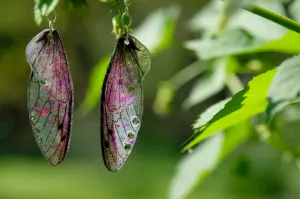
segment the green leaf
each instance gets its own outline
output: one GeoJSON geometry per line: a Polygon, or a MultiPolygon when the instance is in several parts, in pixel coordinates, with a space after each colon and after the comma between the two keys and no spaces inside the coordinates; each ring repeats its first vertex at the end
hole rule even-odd
{"type": "Polygon", "coordinates": [[[268,89],[277,70],[271,70],[254,78],[248,83],[244,89],[232,97],[232,99],[227,103],[223,109],[219,111],[216,115],[204,125],[199,128],[196,128],[193,136],[188,140],[189,142],[187,146],[182,150],[185,151],[189,149],[208,137],[211,136],[217,132],[223,130],[249,118],[250,117],[263,112],[266,110],[268,104],[267,95],[268,89]]]}
{"type": "Polygon", "coordinates": [[[188,109],[195,105],[204,101],[205,100],[221,91],[224,88],[225,84],[226,74],[227,62],[227,58],[222,58],[224,59],[220,59],[212,61],[207,64],[210,66],[207,66],[208,70],[206,72],[204,76],[201,76],[194,86],[190,94],[187,99],[183,102],[183,107],[184,109],[188,109]]]}
{"type": "Polygon", "coordinates": [[[245,7],[243,8],[250,6],[254,3],[254,0],[224,0],[223,7],[223,12],[219,25],[219,33],[223,33],[225,29],[226,31],[227,25],[230,19],[240,8],[245,7]]]}
{"type": "Polygon", "coordinates": [[[285,61],[277,68],[277,72],[273,80],[268,93],[269,105],[267,111],[268,120],[272,118],[275,114],[283,109],[287,105],[294,102],[299,100],[300,86],[299,81],[300,83],[300,56],[296,56],[285,61]]]}
{"type": "Polygon", "coordinates": [[[277,52],[291,54],[296,54],[300,53],[300,46],[294,44],[300,42],[300,34],[297,33],[293,31],[288,31],[283,37],[278,39],[278,40],[271,41],[262,45],[254,46],[256,47],[251,47],[242,51],[236,54],[246,54],[264,52],[277,52]]]}
{"type": "Polygon", "coordinates": [[[227,98],[213,105],[207,109],[201,114],[193,125],[193,129],[198,129],[205,125],[207,123],[221,110],[222,110],[227,103],[227,102],[231,100],[231,98],[227,98]]]}
{"type": "Polygon", "coordinates": [[[236,125],[231,128],[227,129],[225,133],[220,133],[210,138],[205,142],[201,145],[195,148],[191,153],[186,155],[180,162],[177,168],[177,170],[173,178],[170,186],[169,195],[169,199],[182,199],[187,197],[197,185],[201,184],[219,165],[228,155],[244,141],[249,137],[249,130],[250,128],[249,121],[245,121],[236,125]]]}
{"type": "Polygon", "coordinates": [[[105,76],[108,65],[109,65],[110,57],[104,57],[93,69],[90,76],[89,81],[89,85],[86,96],[83,102],[80,106],[77,111],[77,114],[82,117],[84,116],[100,103],[101,89],[105,76]]]}
{"type": "Polygon", "coordinates": [[[57,4],[58,4],[59,0],[35,0],[34,14],[35,22],[38,24],[36,25],[40,25],[43,20],[44,17],[48,15],[53,11],[57,4]]]}
{"type": "Polygon", "coordinates": [[[157,10],[148,16],[140,26],[133,31],[132,35],[134,36],[148,48],[152,55],[160,52],[168,47],[173,41],[174,33],[177,22],[180,12],[180,7],[177,5],[171,5],[171,6],[157,10]]]}
{"type": "Polygon", "coordinates": [[[200,39],[186,42],[185,45],[186,48],[195,52],[198,58],[205,60],[226,56],[233,55],[238,55],[255,53],[266,52],[277,52],[291,54],[295,54],[300,53],[300,46],[294,44],[300,42],[300,35],[294,31],[290,31],[286,33],[283,37],[273,41],[266,42],[252,37],[244,31],[240,29],[235,29],[228,32],[223,36],[216,39],[200,39]]]}
{"type": "Polygon", "coordinates": [[[195,52],[199,59],[206,60],[219,57],[237,54],[242,52],[250,47],[256,46],[265,43],[262,41],[252,37],[247,33],[244,31],[240,29],[235,29],[228,32],[223,36],[216,39],[206,38],[203,39],[190,41],[185,43],[185,47],[188,49],[195,51],[195,52]]]}

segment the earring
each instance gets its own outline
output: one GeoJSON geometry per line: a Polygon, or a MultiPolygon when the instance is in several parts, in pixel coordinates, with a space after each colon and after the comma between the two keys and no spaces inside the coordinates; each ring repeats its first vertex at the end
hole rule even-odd
{"type": "Polygon", "coordinates": [[[28,93],[27,100],[30,120],[35,138],[40,149],[45,157],[51,165],[57,165],[62,162],[68,152],[71,136],[71,131],[74,101],[74,89],[67,59],[58,31],[53,28],[54,20],[49,20],[49,29],[45,29],[33,38],[26,47],[26,58],[31,70],[30,78],[28,88],[28,93]]]}

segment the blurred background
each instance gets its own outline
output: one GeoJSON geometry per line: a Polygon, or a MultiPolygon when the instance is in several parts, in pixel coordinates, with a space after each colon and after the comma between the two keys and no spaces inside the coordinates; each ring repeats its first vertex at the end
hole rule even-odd
{"type": "MultiPolygon", "coordinates": [[[[181,1],[169,0],[132,0],[130,11],[133,22],[133,34],[145,44],[152,52],[152,68],[144,82],[144,114],[138,140],[124,167],[118,173],[111,173],[103,166],[100,144],[100,115],[96,95],[100,95],[101,79],[105,70],[107,57],[112,53],[116,41],[112,31],[110,6],[97,0],[87,0],[88,10],[74,1],[61,0],[56,8],[57,18],[54,26],[59,32],[67,54],[75,88],[75,109],[73,125],[73,132],[70,151],[64,162],[56,167],[51,167],[43,157],[34,139],[28,115],[27,104],[27,87],[30,70],[25,58],[25,47],[36,34],[49,26],[45,21],[39,27],[35,24],[33,11],[34,1],[9,0],[0,2],[0,199],[21,199],[86,198],[113,199],[117,198],[140,199],[168,198],[169,188],[179,162],[184,155],[180,153],[181,145],[193,132],[191,126],[199,114],[209,106],[229,96],[230,92],[222,86],[206,97],[195,102],[190,93],[198,79],[183,80],[175,91],[166,88],[173,76],[186,67],[198,60],[194,53],[184,47],[183,42],[200,37],[200,31],[190,31],[197,25],[191,25],[198,12],[212,1],[198,0],[181,1]],[[99,76],[100,83],[96,83],[99,76]],[[166,32],[161,31],[167,27],[166,32]]],[[[282,152],[254,139],[250,139],[237,148],[203,184],[196,186],[194,191],[188,198],[228,199],[241,198],[257,199],[280,198],[291,199],[300,198],[300,172],[295,164],[282,163],[282,152]]],[[[287,56],[285,54],[264,53],[241,57],[241,62],[248,63],[248,67],[239,75],[245,84],[252,76],[277,65],[287,56]],[[265,68],[260,68],[261,63],[267,63],[265,68]]],[[[196,67],[192,66],[186,73],[191,76],[202,73],[201,62],[196,67]]],[[[211,11],[202,19],[203,24],[213,25],[209,19],[215,12],[211,11]]],[[[293,122],[293,129],[299,128],[298,122],[293,122]]],[[[265,28],[265,32],[271,31],[265,28]]],[[[279,36],[286,32],[282,31],[279,36]]]]}

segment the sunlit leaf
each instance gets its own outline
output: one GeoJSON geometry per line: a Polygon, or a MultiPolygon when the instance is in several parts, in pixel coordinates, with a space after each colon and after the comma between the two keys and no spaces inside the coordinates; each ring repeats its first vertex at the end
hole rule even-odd
{"type": "Polygon", "coordinates": [[[40,25],[43,20],[44,17],[48,15],[53,11],[57,4],[58,4],[59,0],[35,0],[34,14],[35,22],[38,24],[36,25],[40,25]]]}
{"type": "Polygon", "coordinates": [[[227,102],[231,100],[231,98],[227,98],[213,105],[207,109],[201,114],[200,115],[196,121],[193,125],[193,129],[197,129],[202,127],[203,126],[213,118],[219,111],[223,109],[227,102]]]}
{"type": "Polygon", "coordinates": [[[277,72],[275,76],[269,89],[268,96],[268,98],[270,102],[267,113],[268,113],[268,119],[271,119],[271,117],[281,110],[288,104],[296,100],[298,101],[299,99],[300,87],[299,81],[300,83],[300,56],[296,56],[285,61],[277,68],[277,72]]]}
{"type": "Polygon", "coordinates": [[[248,83],[244,89],[232,97],[232,99],[226,104],[224,108],[217,113],[213,118],[200,128],[196,128],[193,136],[188,140],[189,142],[187,146],[182,150],[185,151],[189,149],[208,137],[211,136],[217,132],[228,128],[240,122],[245,120],[250,117],[263,112],[266,110],[268,104],[267,95],[268,89],[277,70],[271,70],[254,78],[248,83]]]}
{"type": "Polygon", "coordinates": [[[219,92],[223,89],[225,85],[226,73],[227,59],[223,58],[225,59],[214,60],[207,64],[211,65],[207,67],[208,69],[205,74],[204,76],[201,76],[194,86],[190,94],[187,98],[183,103],[183,108],[187,109],[190,108],[195,105],[202,102],[215,94],[219,92]]]}
{"type": "Polygon", "coordinates": [[[205,142],[201,145],[195,148],[190,154],[186,154],[184,158],[180,162],[177,168],[177,170],[173,178],[170,186],[169,195],[169,199],[182,199],[187,197],[197,185],[201,184],[218,166],[224,158],[225,158],[240,144],[249,136],[249,122],[245,121],[236,125],[231,128],[227,129],[225,133],[220,133],[210,138],[205,142]]]}
{"type": "Polygon", "coordinates": [[[132,35],[136,37],[140,41],[148,48],[152,55],[156,54],[166,48],[172,43],[174,35],[175,28],[180,12],[180,7],[177,5],[171,5],[171,6],[164,8],[159,9],[149,15],[140,26],[133,31],[132,35]]]}
{"type": "Polygon", "coordinates": [[[105,57],[94,67],[91,73],[89,80],[89,85],[85,99],[79,108],[77,114],[81,115],[79,116],[84,116],[94,108],[99,102],[101,94],[101,88],[103,83],[107,68],[109,63],[110,57],[105,57]]]}

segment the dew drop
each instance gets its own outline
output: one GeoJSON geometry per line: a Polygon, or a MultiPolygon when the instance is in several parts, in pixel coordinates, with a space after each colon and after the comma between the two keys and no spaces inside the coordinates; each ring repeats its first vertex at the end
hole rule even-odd
{"type": "Polygon", "coordinates": [[[45,138],[41,136],[39,137],[38,138],[38,143],[41,144],[46,140],[43,139],[45,138]]]}
{"type": "Polygon", "coordinates": [[[42,128],[43,128],[41,124],[36,124],[35,127],[35,133],[40,133],[42,128]]]}
{"type": "Polygon", "coordinates": [[[38,128],[35,128],[35,133],[40,133],[42,131],[38,128]]]}
{"type": "Polygon", "coordinates": [[[129,93],[133,93],[135,90],[135,88],[133,87],[129,87],[128,89],[129,93]]]}
{"type": "Polygon", "coordinates": [[[33,122],[37,120],[37,116],[35,112],[33,110],[30,115],[30,118],[33,122]]]}
{"type": "Polygon", "coordinates": [[[125,45],[129,45],[129,41],[126,39],[125,38],[124,43],[125,45]]]}
{"type": "Polygon", "coordinates": [[[127,135],[129,139],[133,139],[134,137],[134,133],[132,132],[128,132],[127,135]]]}
{"type": "Polygon", "coordinates": [[[45,79],[40,82],[45,85],[46,85],[48,81],[46,80],[48,79],[45,79]]]}
{"type": "Polygon", "coordinates": [[[125,144],[124,148],[126,149],[124,150],[128,150],[127,151],[131,149],[131,145],[129,144],[125,144]]]}
{"type": "Polygon", "coordinates": [[[135,125],[139,125],[140,124],[140,120],[139,117],[135,116],[134,115],[131,119],[132,124],[135,125]]]}

